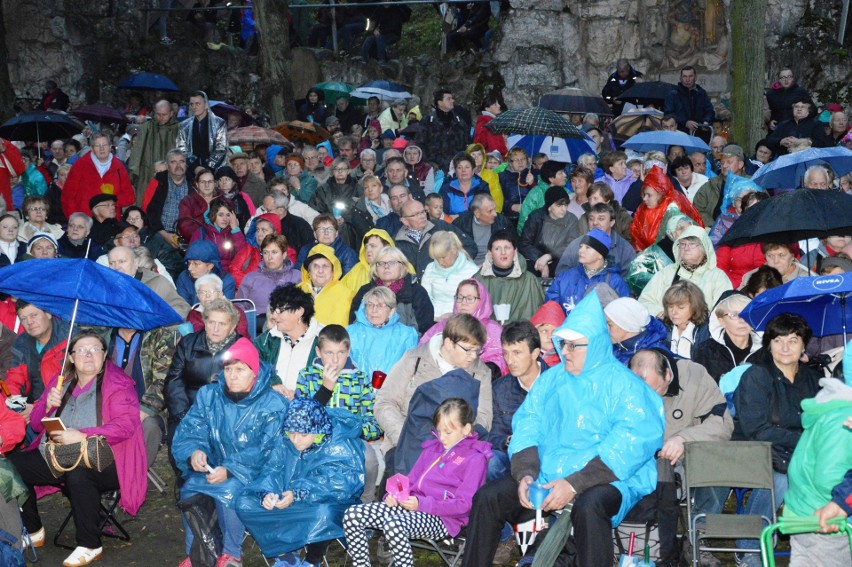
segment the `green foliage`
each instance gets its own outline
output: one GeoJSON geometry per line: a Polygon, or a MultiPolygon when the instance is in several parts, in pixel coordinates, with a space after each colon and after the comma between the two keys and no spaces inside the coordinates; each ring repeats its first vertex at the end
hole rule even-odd
{"type": "Polygon", "coordinates": [[[441,25],[440,16],[436,9],[430,5],[411,5],[412,13],[410,21],[403,25],[402,37],[397,45],[397,52],[399,57],[417,57],[423,55],[436,56],[440,55],[441,25]]]}

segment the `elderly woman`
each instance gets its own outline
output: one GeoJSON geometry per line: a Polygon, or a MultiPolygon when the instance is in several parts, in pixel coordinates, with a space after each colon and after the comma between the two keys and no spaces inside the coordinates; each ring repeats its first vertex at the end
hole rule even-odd
{"type": "Polygon", "coordinates": [[[580,235],[578,221],[575,215],[569,213],[570,196],[563,186],[552,186],[546,190],[542,207],[532,212],[524,224],[520,240],[519,250],[527,262],[528,269],[545,278],[553,276],[557,265],[568,245],[580,235]]]}
{"type": "Polygon", "coordinates": [[[178,204],[178,210],[177,231],[184,242],[189,242],[193,236],[205,223],[204,214],[208,211],[211,201],[223,194],[218,188],[213,172],[207,169],[202,169],[195,174],[194,190],[185,196],[178,204]]]}
{"type": "Polygon", "coordinates": [[[674,249],[674,242],[688,226],[694,226],[694,220],[675,209],[670,209],[663,221],[665,228],[665,236],[651,246],[640,252],[631,260],[628,267],[626,280],[633,295],[639,296],[653,276],[663,268],[675,262],[674,249]]]}
{"type": "Polygon", "coordinates": [[[36,403],[30,416],[30,427],[39,437],[27,450],[14,451],[8,455],[29,490],[28,498],[23,507],[23,521],[35,547],[44,545],[45,535],[37,505],[35,486],[62,486],[72,506],[77,548],[65,559],[64,565],[73,567],[87,565],[101,557],[100,498],[102,492],[121,489],[120,505],[128,514],[135,515],[145,500],[147,485],[147,462],[135,382],[106,358],[107,345],[102,337],[93,332],[83,331],[74,336],[69,345],[69,357],[62,372],[64,379],[60,385],[59,374],[50,379],[43,394],[36,403]],[[48,441],[60,445],[69,445],[101,435],[114,457],[114,463],[100,471],[80,466],[55,478],[48,465],[48,441]],[[60,417],[66,429],[46,434],[42,420],[49,417],[60,417]]]}
{"type": "Polygon", "coordinates": [[[355,205],[356,209],[360,209],[370,217],[373,223],[384,217],[391,212],[388,195],[383,192],[383,186],[379,178],[372,174],[366,174],[359,182],[363,192],[364,196],[358,199],[355,205]]]}
{"type": "Polygon", "coordinates": [[[509,150],[506,162],[508,167],[499,174],[500,183],[504,199],[503,212],[508,216],[516,215],[520,213],[523,201],[528,193],[537,183],[536,176],[531,172],[529,156],[525,150],[516,147],[509,150]]]}
{"type": "Polygon", "coordinates": [[[97,260],[104,252],[100,245],[89,236],[93,222],[92,218],[81,212],[71,214],[68,220],[67,231],[58,241],[58,250],[60,255],[65,258],[87,258],[91,260],[97,260]]]}
{"type": "Polygon", "coordinates": [[[337,157],[332,163],[331,168],[332,176],[318,188],[309,203],[311,207],[320,213],[334,213],[336,203],[342,204],[347,207],[352,206],[358,196],[356,180],[350,174],[350,166],[345,158],[337,157]]]}
{"type": "Polygon", "coordinates": [[[50,259],[58,257],[58,244],[52,235],[48,233],[35,233],[27,243],[26,255],[22,259],[50,259]]]}
{"type": "Polygon", "coordinates": [[[387,287],[374,287],[364,295],[356,314],[355,321],[347,327],[351,344],[351,356],[357,367],[371,377],[376,370],[387,373],[406,351],[417,346],[418,334],[414,328],[402,323],[397,312],[397,302],[395,294],[387,287]]]}
{"type": "Polygon", "coordinates": [[[205,220],[205,225],[199,228],[192,237],[190,244],[199,241],[206,241],[213,242],[219,251],[220,261],[220,266],[223,272],[227,272],[231,261],[246,243],[245,238],[239,227],[239,221],[231,202],[222,196],[211,201],[209,210],[204,214],[205,220]]]}
{"type": "Polygon", "coordinates": [[[478,267],[472,260],[464,249],[457,235],[450,231],[437,231],[432,236],[429,243],[429,255],[434,261],[427,265],[420,283],[429,295],[437,319],[442,321],[454,313],[455,304],[454,293],[459,284],[464,280],[471,278],[478,271],[478,267]]]}
{"type": "Polygon", "coordinates": [[[195,291],[194,282],[200,277],[207,274],[214,274],[222,279],[225,298],[234,299],[236,287],[233,277],[222,269],[219,252],[215,244],[209,241],[201,240],[192,243],[186,251],[185,260],[186,268],[177,279],[176,288],[179,295],[190,305],[198,304],[199,298],[195,291]]]}
{"type": "Polygon", "coordinates": [[[22,260],[27,251],[27,244],[17,239],[20,222],[15,215],[6,213],[0,216],[0,268],[13,264],[18,261],[22,260]]]}
{"type": "MultiPolygon", "coordinates": [[[[260,361],[258,352],[248,339],[240,338],[224,352],[222,370],[215,368],[217,379],[199,391],[196,401],[182,420],[175,435],[171,449],[185,481],[180,491],[184,510],[193,495],[205,495],[214,498],[218,523],[222,533],[222,552],[216,565],[241,565],[241,548],[245,529],[236,512],[236,501],[246,486],[258,476],[278,445],[288,402],[269,387],[275,372],[272,366],[260,361]]],[[[186,555],[190,555],[195,534],[186,529],[186,555]]]]}
{"type": "Polygon", "coordinates": [[[317,180],[305,170],[305,162],[301,155],[291,154],[285,158],[285,170],[281,172],[281,176],[285,179],[292,195],[299,201],[303,203],[309,203],[314,194],[317,189],[317,180]]]}
{"type": "Polygon", "coordinates": [[[370,148],[359,151],[359,165],[352,170],[351,174],[358,182],[359,189],[362,189],[362,179],[368,175],[376,175],[377,165],[377,155],[375,150],[370,148]]]}
{"type": "Polygon", "coordinates": [[[61,193],[71,168],[71,164],[66,162],[59,166],[56,171],[54,180],[49,186],[45,196],[48,200],[49,206],[47,222],[59,226],[64,226],[68,220],[63,213],[61,205],[61,193]]]}
{"type": "MultiPolygon", "coordinates": [[[[787,469],[790,459],[803,432],[801,401],[816,396],[819,389],[820,372],[799,362],[812,335],[811,329],[801,316],[783,312],[768,322],[763,335],[763,347],[767,354],[762,360],[757,360],[743,374],[733,396],[735,411],[733,440],[767,441],[772,443],[772,456],[776,507],[780,505],[788,488],[787,469]]],[[[755,490],[747,502],[745,513],[773,517],[773,512],[769,489],[755,490]]],[[[746,540],[737,540],[737,547],[754,547],[757,542],[746,540]]],[[[752,565],[761,565],[759,560],[752,565]]]]}
{"type": "MultiPolygon", "coordinates": [[[[198,298],[198,303],[196,307],[190,311],[186,319],[193,326],[193,332],[198,332],[204,329],[204,325],[203,314],[205,307],[213,301],[224,297],[222,278],[213,273],[208,273],[195,279],[194,284],[196,294],[198,298]]],[[[238,309],[240,319],[237,325],[236,330],[237,334],[246,337],[250,337],[247,320],[245,314],[242,310],[238,309]]]]}
{"type": "Polygon", "coordinates": [[[643,250],[654,244],[663,236],[662,231],[665,227],[663,221],[669,209],[677,209],[694,220],[698,226],[703,227],[703,223],[699,214],[688,200],[685,195],[675,190],[661,167],[654,165],[643,180],[642,191],[642,204],[636,209],[631,226],[632,244],[637,251],[643,250]]]}
{"type": "Polygon", "coordinates": [[[710,338],[695,344],[691,350],[691,360],[702,365],[714,379],[718,382],[722,376],[742,364],[756,362],[762,358],[761,335],[752,329],[748,323],[738,315],[750,303],[751,298],[739,291],[732,290],[723,294],[710,315],[708,320],[710,338]]]}
{"type": "Polygon", "coordinates": [[[298,287],[313,296],[316,316],[317,320],[324,325],[335,324],[345,326],[348,322],[344,306],[351,304],[354,293],[339,280],[342,274],[340,263],[331,247],[324,244],[316,244],[309,251],[301,269],[301,282],[298,287]]]}
{"type": "Polygon", "coordinates": [[[606,152],[601,155],[600,162],[600,166],[604,171],[602,181],[611,187],[614,193],[616,201],[620,202],[631,186],[635,179],[632,172],[628,169],[626,164],[627,158],[626,153],[619,151],[613,152],[606,152]]]}
{"type": "Polygon", "coordinates": [[[465,212],[469,209],[471,200],[478,194],[483,193],[490,195],[491,191],[487,183],[474,173],[476,166],[474,159],[468,155],[458,155],[451,161],[455,172],[455,178],[446,179],[439,192],[444,201],[444,212],[454,219],[460,214],[465,212]]]}
{"type": "MultiPolygon", "coordinates": [[[[434,192],[435,182],[435,168],[428,162],[424,158],[423,152],[421,148],[412,141],[404,148],[403,157],[410,174],[414,176],[420,183],[422,189],[427,195],[434,192]]],[[[499,180],[494,172],[490,172],[496,180],[499,188],[499,180]]],[[[489,181],[486,176],[480,175],[487,183],[491,186],[489,181]]],[[[502,208],[502,191],[500,191],[500,205],[502,208]]]]}
{"type": "Polygon", "coordinates": [[[60,226],[49,224],[47,220],[50,208],[47,198],[43,196],[30,196],[25,198],[22,207],[24,221],[19,230],[18,238],[23,241],[28,241],[36,232],[45,232],[51,234],[57,241],[63,236],[64,232],[60,226]]]}
{"type": "MultiPolygon", "coordinates": [[[[377,253],[383,248],[387,246],[396,246],[393,239],[385,230],[375,228],[368,230],[362,240],[359,254],[359,260],[347,274],[340,280],[356,294],[361,288],[361,287],[371,281],[371,277],[370,272],[375,261],[377,253]]],[[[408,267],[409,273],[414,274],[414,268],[409,263],[408,267]]]]}
{"type": "Polygon", "coordinates": [[[586,294],[586,290],[591,286],[601,283],[606,283],[614,290],[619,297],[630,297],[629,288],[621,276],[619,266],[610,264],[607,260],[612,244],[608,234],[599,229],[593,229],[582,238],[579,250],[579,264],[572,268],[561,272],[555,279],[545,294],[545,301],[555,301],[561,305],[567,315],[586,294]]]}
{"type": "Polygon", "coordinates": [[[165,380],[164,396],[169,415],[168,434],[170,446],[173,440],[175,432],[180,422],[192,406],[199,391],[202,387],[216,380],[224,353],[238,338],[236,327],[239,321],[238,309],[227,299],[219,298],[211,301],[205,306],[202,315],[205,329],[183,337],[177,347],[165,380]]]}
{"type": "Polygon", "coordinates": [[[663,299],[664,311],[663,322],[667,328],[669,345],[670,350],[681,358],[690,359],[693,346],[702,342],[710,337],[708,322],[709,318],[709,311],[700,289],[691,282],[682,280],[673,284],[665,293],[663,299]]]}
{"type": "Polygon", "coordinates": [[[255,345],[258,349],[262,360],[276,366],[277,376],[273,381],[273,387],[292,401],[294,396],[299,373],[315,355],[316,340],[319,332],[324,326],[314,318],[314,302],[311,294],[303,291],[298,286],[290,285],[276,288],[270,296],[268,319],[271,327],[255,340],[255,345]]]}
{"type": "MultiPolygon", "coordinates": [[[[787,283],[798,277],[805,277],[809,276],[808,268],[797,261],[796,256],[795,245],[780,243],[764,243],[759,246],[766,260],[766,265],[775,268],[781,275],[783,283],[787,283]]],[[[750,278],[755,272],[756,268],[743,275],[740,289],[742,289],[747,285],[750,278]]]]}
{"type": "Polygon", "coordinates": [[[666,266],[652,277],[639,297],[639,301],[646,306],[652,315],[663,314],[663,294],[675,281],[684,280],[690,281],[700,288],[708,305],[715,305],[723,292],[732,289],[731,282],[725,273],[716,266],[715,252],[706,231],[697,226],[688,226],[675,241],[674,249],[675,263],[666,266]]]}
{"type": "Polygon", "coordinates": [[[379,286],[388,288],[395,293],[397,300],[397,311],[402,323],[416,328],[419,333],[424,333],[434,324],[434,311],[432,303],[427,292],[408,271],[408,260],[401,250],[395,247],[388,246],[377,252],[376,261],[371,268],[371,275],[372,281],[364,285],[358,292],[351,301],[349,320],[351,324],[355,319],[355,314],[360,306],[363,297],[369,290],[379,286]]]}
{"type": "MultiPolygon", "coordinates": [[[[503,330],[501,324],[492,319],[493,309],[490,294],[483,284],[475,279],[471,278],[461,281],[455,290],[453,311],[451,315],[464,314],[473,316],[482,324],[486,331],[486,339],[480,354],[480,360],[488,365],[495,376],[505,374],[508,368],[504,359],[500,339],[503,330]]],[[[436,335],[443,332],[449,318],[444,318],[431,327],[420,340],[420,344],[426,343],[436,335]]]]}
{"type": "Polygon", "coordinates": [[[257,270],[246,275],[236,295],[237,298],[251,299],[254,303],[257,311],[257,329],[262,332],[266,321],[266,314],[269,304],[269,296],[276,287],[293,283],[299,283],[301,279],[298,271],[294,269],[293,264],[287,256],[288,244],[285,236],[272,234],[265,237],[261,244],[262,261],[257,270]]]}

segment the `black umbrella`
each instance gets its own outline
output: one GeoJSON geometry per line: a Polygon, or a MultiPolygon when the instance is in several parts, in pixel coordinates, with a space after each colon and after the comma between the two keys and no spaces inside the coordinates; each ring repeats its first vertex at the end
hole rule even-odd
{"type": "Polygon", "coordinates": [[[748,208],[733,224],[720,241],[718,245],[736,246],[752,242],[766,242],[789,243],[808,238],[821,238],[832,235],[852,235],[852,196],[840,191],[826,190],[798,189],[760,202],[748,208]]]}
{"type": "Polygon", "coordinates": [[[539,102],[539,106],[556,112],[581,114],[590,113],[595,113],[606,116],[612,116],[612,110],[603,98],[580,88],[570,87],[566,87],[561,89],[547,93],[540,98],[539,102]]]}
{"type": "Polygon", "coordinates": [[[0,137],[12,140],[29,142],[33,141],[38,142],[42,140],[51,140],[70,137],[83,131],[84,125],[70,115],[53,112],[36,111],[23,113],[5,122],[0,128],[0,137]]]}
{"type": "Polygon", "coordinates": [[[659,81],[653,81],[649,82],[639,82],[617,97],[620,102],[628,102],[639,105],[648,105],[653,104],[661,106],[670,91],[676,88],[676,85],[670,83],[659,81]]]}
{"type": "Polygon", "coordinates": [[[540,107],[532,107],[532,108],[508,110],[490,121],[486,126],[492,133],[499,134],[543,135],[564,138],[582,138],[583,134],[565,118],[554,112],[540,107]]]}

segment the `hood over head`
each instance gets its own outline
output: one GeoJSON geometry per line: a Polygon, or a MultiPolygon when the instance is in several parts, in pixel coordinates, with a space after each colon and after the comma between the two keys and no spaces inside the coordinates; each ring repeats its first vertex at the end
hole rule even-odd
{"type": "Polygon", "coordinates": [[[590,370],[604,363],[618,363],[613,354],[610,338],[603,309],[596,292],[592,292],[582,299],[568,315],[564,323],[553,334],[553,341],[561,360],[564,360],[561,350],[565,335],[570,337],[572,333],[582,335],[588,339],[588,344],[583,372],[590,370]]]}
{"type": "Polygon", "coordinates": [[[685,238],[690,237],[695,237],[699,239],[706,256],[706,263],[695,271],[702,271],[717,267],[715,250],[706,231],[702,228],[694,225],[686,228],[675,241],[673,248],[673,252],[675,259],[675,263],[680,263],[680,253],[678,243],[685,238]]]}
{"type": "Polygon", "coordinates": [[[339,280],[342,275],[342,268],[339,260],[336,256],[333,249],[329,246],[322,244],[316,244],[310,249],[306,258],[301,268],[302,279],[302,283],[306,283],[310,286],[310,276],[308,271],[308,267],[313,259],[319,256],[323,257],[331,262],[333,270],[333,281],[339,280]]]}
{"type": "Polygon", "coordinates": [[[189,245],[185,255],[185,264],[187,265],[190,260],[200,261],[214,264],[216,268],[216,273],[221,275],[221,264],[219,250],[214,242],[207,240],[199,240],[189,245]]]}

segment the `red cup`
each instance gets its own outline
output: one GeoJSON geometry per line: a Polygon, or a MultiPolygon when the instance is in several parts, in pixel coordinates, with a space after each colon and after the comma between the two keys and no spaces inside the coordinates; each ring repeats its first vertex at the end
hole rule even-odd
{"type": "Polygon", "coordinates": [[[374,389],[380,389],[382,386],[387,376],[387,374],[379,370],[375,370],[372,375],[372,385],[374,389]]]}

